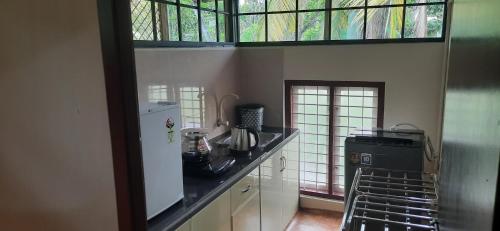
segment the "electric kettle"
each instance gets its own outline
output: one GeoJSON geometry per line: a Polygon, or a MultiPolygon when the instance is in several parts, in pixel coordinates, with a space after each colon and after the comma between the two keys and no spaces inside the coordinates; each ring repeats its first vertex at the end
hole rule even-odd
{"type": "Polygon", "coordinates": [[[229,147],[231,151],[236,152],[246,152],[251,151],[258,147],[259,141],[259,135],[255,129],[240,125],[233,127],[231,130],[231,139],[229,147]]]}

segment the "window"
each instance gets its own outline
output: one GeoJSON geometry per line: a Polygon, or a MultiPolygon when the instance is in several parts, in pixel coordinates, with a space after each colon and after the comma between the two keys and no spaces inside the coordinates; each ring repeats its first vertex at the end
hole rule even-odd
{"type": "Polygon", "coordinates": [[[149,86],[148,87],[148,101],[152,103],[155,103],[163,101],[168,101],[169,97],[168,92],[169,94],[169,90],[167,86],[168,85],[151,85],[149,86]]]}
{"type": "Polygon", "coordinates": [[[181,106],[181,111],[183,127],[194,128],[200,128],[204,127],[205,104],[204,97],[204,87],[180,87],[179,97],[181,106]]]}
{"type": "Polygon", "coordinates": [[[164,101],[174,101],[180,104],[182,125],[183,128],[201,128],[205,127],[205,117],[206,113],[205,102],[205,92],[204,87],[191,85],[193,86],[184,85],[179,87],[177,86],[169,86],[161,84],[157,85],[151,85],[147,86],[147,92],[148,102],[153,103],[164,101]]]}
{"type": "Polygon", "coordinates": [[[286,121],[287,125],[301,130],[300,151],[300,189],[303,194],[332,198],[338,198],[343,197],[344,189],[344,146],[345,138],[355,130],[370,129],[383,126],[384,83],[366,82],[341,82],[319,81],[286,81],[286,121]]]}
{"type": "Polygon", "coordinates": [[[442,40],[444,32],[444,21],[446,10],[446,0],[237,0],[238,35],[240,43],[257,42],[278,42],[331,41],[396,40],[442,40]]]}
{"type": "Polygon", "coordinates": [[[447,7],[447,0],[130,0],[133,38],[139,46],[187,46],[220,45],[226,42],[235,42],[239,45],[292,44],[311,44],[368,42],[407,41],[444,41],[445,22],[447,7]]]}
{"type": "Polygon", "coordinates": [[[230,41],[228,30],[229,29],[230,15],[228,0],[130,0],[133,39],[137,41],[168,41],[177,44],[174,42],[205,42],[209,43],[230,41]]]}

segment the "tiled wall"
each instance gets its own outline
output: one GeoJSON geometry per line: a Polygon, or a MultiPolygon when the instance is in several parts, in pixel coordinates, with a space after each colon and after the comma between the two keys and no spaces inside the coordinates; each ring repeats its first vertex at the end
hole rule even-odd
{"type": "MultiPolygon", "coordinates": [[[[139,48],[135,49],[139,104],[158,101],[177,101],[181,106],[184,127],[199,127],[208,128],[210,138],[227,131],[228,127],[216,127],[216,98],[220,99],[224,95],[239,92],[237,68],[239,59],[236,48],[139,48]]],[[[229,97],[224,103],[222,116],[224,120],[229,120],[232,126],[234,123],[234,107],[238,100],[229,97]]]]}

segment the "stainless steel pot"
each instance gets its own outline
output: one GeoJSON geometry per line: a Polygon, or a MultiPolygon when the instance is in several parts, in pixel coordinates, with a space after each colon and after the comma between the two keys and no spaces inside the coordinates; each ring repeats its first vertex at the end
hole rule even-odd
{"type": "Polygon", "coordinates": [[[229,148],[233,151],[238,152],[246,152],[251,151],[258,147],[259,141],[259,135],[255,129],[250,128],[242,126],[236,126],[231,129],[231,140],[229,148]]]}

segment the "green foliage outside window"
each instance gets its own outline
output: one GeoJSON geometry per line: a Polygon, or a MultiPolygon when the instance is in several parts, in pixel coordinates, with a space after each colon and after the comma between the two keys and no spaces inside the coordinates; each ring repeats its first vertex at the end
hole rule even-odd
{"type": "Polygon", "coordinates": [[[156,41],[177,41],[200,42],[225,42],[228,16],[226,0],[217,0],[201,0],[198,7],[198,0],[166,0],[159,2],[152,0],[131,0],[132,26],[134,40],[154,41],[156,32],[156,41]],[[217,39],[217,27],[219,27],[219,39],[217,39]],[[155,12],[155,18],[151,12],[155,12]],[[219,17],[219,22],[217,23],[217,17],[219,17]],[[153,24],[157,27],[155,31],[153,24]]]}
{"type": "Polygon", "coordinates": [[[234,0],[238,13],[233,29],[228,27],[232,17],[229,10],[229,0],[200,0],[198,6],[198,0],[165,0],[159,3],[152,0],[131,0],[133,34],[134,40],[149,40],[204,42],[225,42],[230,38],[226,32],[238,29],[237,33],[238,42],[264,42],[299,41],[389,39],[414,38],[442,38],[445,13],[445,0],[368,0],[365,7],[365,0],[234,0]]]}
{"type": "Polygon", "coordinates": [[[404,0],[368,0],[368,6],[365,6],[365,0],[299,0],[297,7],[294,0],[267,0],[268,11],[265,13],[265,0],[238,0],[239,10],[240,42],[281,41],[290,41],[290,33],[296,24],[298,29],[296,32],[298,41],[331,40],[393,39],[408,38],[438,38],[442,37],[444,10],[445,2],[438,0],[407,0],[411,4],[425,4],[430,3],[430,5],[404,5],[404,0]],[[267,40],[263,40],[262,34],[267,30],[267,40]],[[297,11],[298,18],[289,11],[297,11]],[[330,22],[330,27],[325,32],[325,26],[330,22]],[[403,11],[406,11],[406,17],[403,21],[403,11]],[[403,32],[403,22],[405,26],[405,31],[403,32]],[[331,33],[329,38],[326,32],[331,33]],[[265,18],[267,14],[267,26],[265,18]]]}

